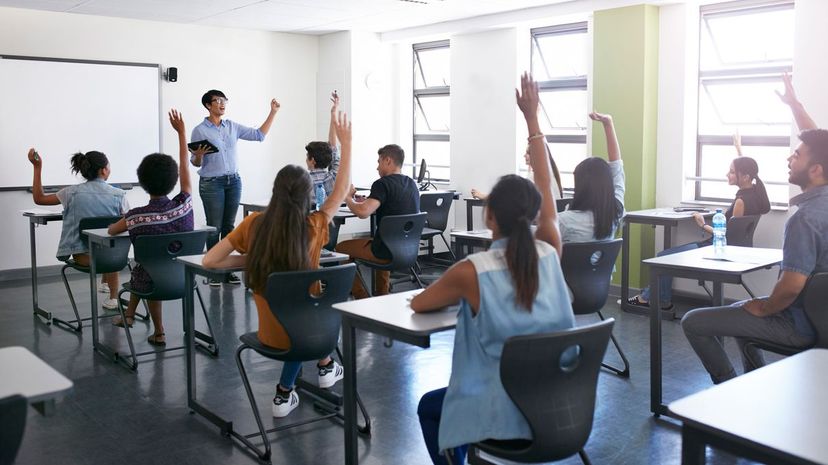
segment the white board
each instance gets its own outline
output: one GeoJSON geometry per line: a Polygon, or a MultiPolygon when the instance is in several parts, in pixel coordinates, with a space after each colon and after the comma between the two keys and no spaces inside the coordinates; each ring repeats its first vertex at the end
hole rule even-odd
{"type": "Polygon", "coordinates": [[[42,59],[26,57],[1,57],[0,62],[0,87],[3,91],[4,111],[0,112],[0,158],[3,168],[0,172],[0,188],[25,187],[32,185],[32,167],[27,158],[28,148],[35,147],[43,159],[43,186],[76,184],[84,179],[71,173],[70,158],[75,152],[101,151],[107,155],[111,168],[110,183],[137,182],[136,169],[144,155],[160,151],[160,74],[158,65],[42,59]]]}

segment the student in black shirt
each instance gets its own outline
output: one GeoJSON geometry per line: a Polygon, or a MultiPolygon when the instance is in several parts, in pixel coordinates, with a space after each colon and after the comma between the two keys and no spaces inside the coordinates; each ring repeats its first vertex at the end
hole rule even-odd
{"type": "MultiPolygon", "coordinates": [[[[381,178],[372,184],[370,195],[363,200],[354,200],[355,188],[351,185],[351,193],[345,200],[349,209],[360,218],[367,218],[375,213],[377,225],[381,224],[382,218],[386,216],[419,213],[419,192],[416,184],[412,178],[401,174],[404,158],[404,150],[396,144],[390,144],[378,149],[377,170],[381,178]]],[[[363,238],[350,240],[339,243],[335,251],[347,254],[353,259],[359,258],[382,263],[390,261],[391,255],[377,231],[372,239],[363,238]]],[[[375,295],[388,294],[390,273],[386,271],[374,271],[375,295]]],[[[352,291],[353,296],[358,299],[369,296],[359,280],[355,279],[352,291]]]]}

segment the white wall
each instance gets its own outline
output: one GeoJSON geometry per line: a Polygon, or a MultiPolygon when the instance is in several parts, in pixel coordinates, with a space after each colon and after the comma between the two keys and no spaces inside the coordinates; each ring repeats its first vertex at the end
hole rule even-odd
{"type": "MultiPolygon", "coordinates": [[[[178,83],[162,83],[162,109],[177,108],[183,112],[189,131],[207,114],[200,103],[201,96],[208,88],[222,89],[230,99],[226,116],[243,124],[259,126],[269,112],[269,98],[276,97],[283,106],[266,140],[262,144],[241,141],[239,145],[240,169],[244,184],[242,200],[257,200],[269,197],[276,171],[286,163],[304,163],[304,144],[316,137],[317,117],[317,95],[316,76],[319,39],[314,36],[287,34],[121,19],[7,8],[0,8],[0,43],[4,54],[153,63],[179,67],[178,83]]],[[[11,222],[0,242],[0,270],[29,268],[28,225],[19,210],[34,207],[30,195],[22,192],[0,192],[0,216],[11,222]]],[[[57,264],[54,258],[60,231],[60,222],[38,229],[39,265],[57,264]]],[[[164,121],[163,150],[167,153],[177,155],[174,134],[164,121]]],[[[138,188],[129,193],[129,201],[134,207],[146,204],[148,197],[138,188]]],[[[204,224],[201,202],[196,198],[196,224],[204,224]]],[[[129,105],[129,95],[123,95],[123,101],[112,104],[129,105]]],[[[21,154],[0,154],[0,158],[25,155],[21,154]]],[[[30,180],[31,171],[20,175],[30,180]]],[[[22,120],[19,124],[37,124],[22,120]]]]}

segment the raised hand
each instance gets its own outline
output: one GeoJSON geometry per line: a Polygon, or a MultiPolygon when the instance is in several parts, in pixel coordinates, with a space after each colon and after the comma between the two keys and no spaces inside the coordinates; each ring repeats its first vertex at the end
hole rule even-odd
{"type": "Polygon", "coordinates": [[[732,138],[733,144],[738,156],[742,157],[742,152],[741,137],[738,131],[738,130],[733,134],[732,138]]]}
{"type": "Polygon", "coordinates": [[[516,89],[515,92],[517,104],[526,119],[537,118],[537,112],[539,103],[538,86],[530,74],[524,73],[521,77],[521,90],[516,89]]]}
{"type": "Polygon", "coordinates": [[[180,112],[175,109],[171,109],[168,114],[170,123],[176,132],[181,133],[185,132],[185,124],[182,116],[180,112]]]}
{"type": "Polygon", "coordinates": [[[340,142],[343,146],[347,144],[350,145],[352,138],[351,122],[348,119],[347,114],[339,111],[337,119],[334,123],[334,127],[336,135],[340,142]]]}
{"type": "Polygon", "coordinates": [[[271,111],[273,113],[275,113],[279,111],[280,107],[280,103],[274,98],[273,98],[270,103],[271,111]]]}
{"type": "Polygon", "coordinates": [[[793,106],[797,104],[798,100],[793,87],[792,82],[792,78],[789,73],[785,73],[781,76],[784,84],[785,90],[784,95],[777,90],[775,90],[781,101],[785,104],[789,106],[793,106]]]}
{"type": "Polygon", "coordinates": [[[591,112],[588,117],[594,121],[599,122],[603,124],[610,123],[612,123],[612,116],[608,114],[604,114],[596,112],[591,112]]]}
{"type": "Polygon", "coordinates": [[[339,101],[339,97],[336,90],[334,90],[331,94],[330,101],[331,99],[332,105],[331,110],[330,110],[332,114],[336,114],[338,110],[339,101]]]}
{"type": "Polygon", "coordinates": [[[28,159],[36,169],[40,169],[42,166],[42,160],[38,153],[34,148],[30,148],[28,152],[28,159]]]}

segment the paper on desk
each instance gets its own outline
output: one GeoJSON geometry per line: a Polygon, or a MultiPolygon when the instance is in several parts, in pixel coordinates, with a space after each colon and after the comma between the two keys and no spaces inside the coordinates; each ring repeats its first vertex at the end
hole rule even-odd
{"type": "Polygon", "coordinates": [[[491,234],[491,230],[487,229],[482,229],[484,230],[477,230],[467,231],[466,233],[470,235],[475,235],[486,236],[491,234]]]}
{"type": "Polygon", "coordinates": [[[751,264],[760,264],[766,261],[762,259],[751,255],[734,253],[725,251],[724,255],[718,256],[710,256],[702,257],[705,259],[719,261],[724,261],[736,263],[751,264]]]}
{"type": "Polygon", "coordinates": [[[62,213],[62,210],[55,209],[37,208],[32,208],[30,209],[20,210],[21,213],[26,214],[32,214],[36,215],[41,214],[58,214],[62,213]]]}

